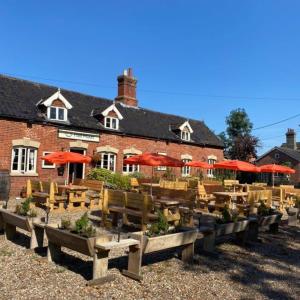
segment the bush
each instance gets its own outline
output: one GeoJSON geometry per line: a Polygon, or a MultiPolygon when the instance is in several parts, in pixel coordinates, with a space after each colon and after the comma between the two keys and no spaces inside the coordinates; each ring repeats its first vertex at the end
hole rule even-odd
{"type": "Polygon", "coordinates": [[[130,176],[119,174],[121,173],[114,173],[108,170],[99,168],[93,168],[88,175],[88,178],[91,179],[97,180],[104,181],[107,187],[114,189],[130,190],[131,187],[130,182],[130,176]]]}
{"type": "Polygon", "coordinates": [[[149,228],[147,233],[146,233],[149,237],[153,236],[162,235],[167,233],[169,228],[169,225],[167,220],[163,214],[159,209],[157,212],[158,213],[158,217],[157,221],[151,224],[149,228]]]}
{"type": "Polygon", "coordinates": [[[93,237],[96,235],[96,231],[92,225],[90,225],[90,224],[87,213],[85,213],[82,217],[77,220],[76,219],[74,231],[78,234],[79,234],[85,237],[93,237]]]}
{"type": "Polygon", "coordinates": [[[257,213],[260,216],[267,216],[271,214],[272,214],[272,209],[268,208],[265,204],[264,201],[260,200],[260,204],[258,208],[257,213]]]}
{"type": "Polygon", "coordinates": [[[27,216],[29,214],[30,210],[30,204],[32,200],[31,196],[30,198],[29,196],[26,200],[19,205],[16,206],[16,214],[23,216],[27,216]]]}
{"type": "Polygon", "coordinates": [[[227,206],[226,205],[222,211],[222,215],[221,218],[217,218],[216,221],[219,224],[224,224],[233,222],[237,222],[238,220],[238,213],[236,213],[232,211],[231,212],[227,206]]]}

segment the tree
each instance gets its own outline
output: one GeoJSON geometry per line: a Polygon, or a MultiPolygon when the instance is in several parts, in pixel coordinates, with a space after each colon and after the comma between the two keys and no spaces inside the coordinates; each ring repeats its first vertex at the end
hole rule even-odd
{"type": "Polygon", "coordinates": [[[226,117],[226,123],[227,125],[226,132],[220,132],[219,137],[224,143],[224,156],[231,159],[236,159],[246,161],[248,161],[253,158],[257,158],[257,149],[260,145],[259,138],[252,135],[251,133],[253,125],[244,109],[239,108],[230,112],[229,116],[226,117]]]}

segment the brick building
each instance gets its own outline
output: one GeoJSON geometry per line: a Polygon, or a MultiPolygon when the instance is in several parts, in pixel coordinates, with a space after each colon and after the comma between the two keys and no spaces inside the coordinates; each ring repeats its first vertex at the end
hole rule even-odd
{"type": "MultiPolygon", "coordinates": [[[[11,179],[11,195],[17,195],[28,178],[40,177],[42,180],[55,179],[71,181],[75,178],[83,178],[93,165],[69,164],[66,168],[63,177],[59,177],[56,167],[41,160],[42,155],[55,151],[72,151],[82,153],[97,158],[96,166],[119,172],[130,173],[138,170],[148,176],[152,170],[148,167],[123,165],[123,159],[129,156],[145,152],[155,152],[164,154],[187,161],[192,160],[200,160],[212,163],[223,158],[223,147],[222,143],[203,122],[144,109],[138,106],[138,101],[136,97],[136,88],[137,80],[133,77],[132,70],[128,68],[118,79],[118,96],[113,100],[105,99],[67,90],[61,90],[51,86],[0,75],[0,169],[9,169],[11,179]]],[[[193,171],[189,168],[176,169],[177,175],[189,176],[193,171]]],[[[159,167],[156,171],[158,175],[165,172],[165,167],[159,167]]]]}
{"type": "MultiPolygon", "coordinates": [[[[300,143],[296,141],[296,132],[292,129],[288,129],[286,133],[286,142],[281,145],[282,146],[277,147],[277,146],[268,151],[262,155],[257,159],[256,164],[259,166],[266,164],[276,164],[283,165],[281,164],[287,165],[296,170],[297,173],[289,175],[288,178],[291,183],[297,185],[300,183],[300,143]]],[[[288,176],[285,175],[279,174],[275,174],[275,181],[280,181],[288,176]]],[[[265,179],[271,181],[271,175],[265,174],[265,179]]]]}

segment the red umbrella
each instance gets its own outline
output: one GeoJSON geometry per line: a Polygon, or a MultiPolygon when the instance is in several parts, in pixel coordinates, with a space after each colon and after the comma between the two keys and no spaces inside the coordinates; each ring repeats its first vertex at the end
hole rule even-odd
{"type": "MultiPolygon", "coordinates": [[[[184,163],[180,160],[170,157],[171,156],[162,155],[155,153],[147,153],[147,152],[142,154],[133,156],[126,159],[124,159],[124,164],[138,165],[142,165],[151,166],[152,168],[152,178],[153,176],[153,167],[160,166],[179,167],[183,167],[184,163]]],[[[152,196],[152,179],[151,181],[150,193],[152,196]]]]}
{"type": "Polygon", "coordinates": [[[212,169],[213,167],[213,165],[206,163],[208,162],[198,161],[189,161],[191,162],[187,162],[185,165],[185,166],[196,167],[204,169],[212,169]]]}
{"type": "Polygon", "coordinates": [[[65,152],[62,151],[58,152],[54,152],[52,153],[42,157],[42,159],[50,163],[60,164],[60,165],[68,163],[89,163],[91,162],[91,158],[87,156],[78,153],[72,152],[65,152]]]}
{"type": "Polygon", "coordinates": [[[254,165],[253,164],[242,161],[236,160],[227,160],[220,162],[213,165],[214,168],[225,169],[227,169],[236,171],[255,172],[260,172],[260,168],[259,168],[254,165]]]}
{"type": "Polygon", "coordinates": [[[145,165],[154,167],[157,166],[165,166],[176,167],[180,167],[184,166],[184,163],[180,160],[164,155],[162,155],[155,153],[147,153],[147,152],[142,154],[133,156],[128,158],[124,160],[124,164],[139,165],[145,165]]]}
{"type": "MultiPolygon", "coordinates": [[[[225,169],[234,170],[235,174],[235,178],[236,177],[236,173],[237,171],[252,172],[260,172],[260,168],[259,168],[254,165],[253,164],[242,161],[236,160],[227,160],[217,163],[214,164],[214,168],[225,169]]],[[[235,191],[235,185],[234,187],[234,193],[235,191]]]]}
{"type": "Polygon", "coordinates": [[[285,166],[273,164],[266,164],[268,165],[264,165],[260,166],[260,168],[261,172],[272,173],[272,178],[273,188],[274,186],[274,173],[292,174],[293,174],[296,172],[295,170],[285,166]]]}

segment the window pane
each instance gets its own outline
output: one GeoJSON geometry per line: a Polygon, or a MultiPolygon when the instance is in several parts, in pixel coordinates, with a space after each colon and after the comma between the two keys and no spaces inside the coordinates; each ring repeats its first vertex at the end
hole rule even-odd
{"type": "Polygon", "coordinates": [[[105,119],[105,127],[107,128],[111,128],[111,118],[107,117],[105,119]]]}
{"type": "Polygon", "coordinates": [[[12,170],[13,170],[17,171],[18,169],[19,152],[19,149],[13,149],[13,153],[12,162],[13,160],[12,166],[12,170]]]}
{"type": "Polygon", "coordinates": [[[25,148],[21,148],[21,162],[20,171],[25,172],[26,156],[26,150],[25,148]]]}
{"type": "Polygon", "coordinates": [[[110,154],[109,157],[109,169],[114,172],[115,170],[114,165],[115,159],[115,155],[114,154],[110,154]]]}
{"type": "MultiPolygon", "coordinates": [[[[182,169],[182,175],[184,176],[188,176],[190,175],[191,167],[188,166],[184,166],[182,169]]],[[[192,161],[189,159],[183,159],[182,161],[185,163],[192,161]]]]}
{"type": "Polygon", "coordinates": [[[103,153],[102,155],[101,164],[101,168],[108,169],[108,154],[103,153]]]}
{"type": "Polygon", "coordinates": [[[28,149],[28,170],[26,171],[34,171],[35,169],[35,150],[33,149],[28,149]]]}
{"type": "Polygon", "coordinates": [[[63,108],[59,108],[58,111],[58,119],[60,120],[64,120],[65,119],[64,116],[65,110],[63,108]]]}
{"type": "Polygon", "coordinates": [[[57,119],[56,115],[56,111],[57,111],[55,107],[50,107],[50,119],[55,119],[53,120],[57,119]]]}
{"type": "Polygon", "coordinates": [[[113,118],[112,121],[112,127],[113,129],[117,129],[117,119],[113,118]]]}

